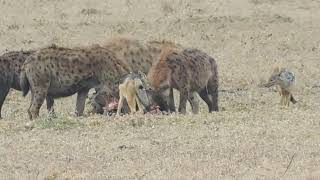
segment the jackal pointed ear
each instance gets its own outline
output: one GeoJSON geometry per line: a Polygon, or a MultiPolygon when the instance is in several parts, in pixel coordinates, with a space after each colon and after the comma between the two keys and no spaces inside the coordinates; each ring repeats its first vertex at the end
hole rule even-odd
{"type": "Polygon", "coordinates": [[[279,73],[280,71],[280,67],[278,66],[274,68],[273,73],[279,73]]]}
{"type": "Polygon", "coordinates": [[[283,67],[279,69],[279,72],[285,72],[287,69],[283,67]]]}

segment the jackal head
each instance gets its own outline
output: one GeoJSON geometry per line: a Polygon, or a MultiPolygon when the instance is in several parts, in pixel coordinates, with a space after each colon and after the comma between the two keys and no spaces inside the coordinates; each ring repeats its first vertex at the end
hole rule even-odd
{"type": "Polygon", "coordinates": [[[150,88],[150,86],[148,82],[147,77],[143,72],[139,71],[135,72],[132,72],[125,76],[121,83],[121,84],[126,83],[133,85],[130,89],[130,91],[135,91],[130,93],[130,94],[135,93],[137,97],[140,102],[144,107],[145,111],[150,105],[150,98],[148,92],[148,91],[150,88]]]}
{"type": "Polygon", "coordinates": [[[279,67],[275,68],[267,83],[263,86],[266,87],[270,87],[275,85],[279,85],[283,88],[287,88],[291,86],[295,81],[295,77],[294,73],[285,68],[277,68],[279,67]]]}
{"type": "Polygon", "coordinates": [[[282,68],[276,67],[273,71],[273,72],[269,78],[267,83],[262,86],[269,88],[267,87],[269,87],[273,86],[277,84],[281,73],[284,69],[282,68]]]}

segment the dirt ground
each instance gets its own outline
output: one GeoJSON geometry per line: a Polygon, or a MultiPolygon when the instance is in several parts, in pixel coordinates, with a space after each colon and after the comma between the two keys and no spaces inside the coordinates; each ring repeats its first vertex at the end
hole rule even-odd
{"type": "Polygon", "coordinates": [[[120,35],[128,36],[143,40],[166,39],[179,43],[187,47],[195,47],[205,51],[217,60],[220,82],[219,112],[208,114],[204,102],[199,115],[186,115],[152,116],[134,115],[117,118],[96,115],[77,118],[71,115],[75,106],[75,96],[57,100],[55,106],[58,118],[49,119],[44,105],[41,111],[41,118],[37,120],[35,128],[31,130],[23,128],[27,121],[27,110],[31,97],[23,98],[20,92],[12,90],[5,103],[3,111],[4,120],[0,120],[0,179],[294,179],[300,179],[314,173],[314,179],[320,179],[320,13],[320,0],[314,0],[147,0],[84,0],[80,1],[66,0],[0,0],[0,53],[6,50],[35,49],[53,43],[70,47],[102,43],[108,38],[120,35]],[[265,81],[276,65],[290,68],[296,75],[297,80],[294,95],[299,102],[287,109],[279,108],[279,95],[272,89],[259,88],[259,84],[265,81]]]}

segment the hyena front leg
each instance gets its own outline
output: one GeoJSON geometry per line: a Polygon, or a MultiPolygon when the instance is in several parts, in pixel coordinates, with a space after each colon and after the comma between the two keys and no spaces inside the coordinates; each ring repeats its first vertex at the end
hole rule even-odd
{"type": "Polygon", "coordinates": [[[174,98],[173,88],[170,88],[170,90],[168,102],[170,112],[175,112],[176,111],[175,107],[174,98]]]}
{"type": "Polygon", "coordinates": [[[183,114],[186,114],[186,106],[188,98],[189,93],[187,89],[184,89],[180,90],[180,102],[178,111],[183,114]]]}
{"type": "Polygon", "coordinates": [[[194,114],[198,114],[199,112],[199,98],[198,98],[196,93],[194,92],[195,93],[190,93],[189,96],[188,100],[190,103],[192,111],[194,114]]]}
{"type": "Polygon", "coordinates": [[[88,95],[89,89],[83,89],[79,91],[77,96],[76,107],[76,116],[82,116],[83,114],[83,113],[85,106],[85,101],[88,95]]]}

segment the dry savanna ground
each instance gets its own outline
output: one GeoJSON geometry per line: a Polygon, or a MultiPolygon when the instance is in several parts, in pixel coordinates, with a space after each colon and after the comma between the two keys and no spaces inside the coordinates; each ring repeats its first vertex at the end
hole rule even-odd
{"type": "Polygon", "coordinates": [[[41,111],[41,116],[36,122],[34,130],[24,129],[30,97],[22,98],[21,92],[11,91],[5,103],[3,111],[4,119],[0,121],[0,179],[294,179],[300,179],[312,174],[316,180],[320,178],[320,59],[320,0],[146,0],[112,0],[108,1],[94,0],[75,1],[71,0],[0,0],[0,51],[39,48],[52,43],[70,47],[102,43],[109,37],[124,35],[144,40],[153,39],[167,39],[189,47],[196,47],[205,51],[216,59],[219,67],[220,85],[220,112],[209,114],[203,102],[200,115],[186,115],[152,116],[134,115],[117,118],[96,115],[77,118],[69,114],[74,110],[75,96],[57,100],[55,106],[58,118],[54,119],[48,118],[44,105],[41,111]],[[274,67],[278,65],[288,67],[296,74],[297,84],[294,93],[299,102],[285,110],[279,107],[279,95],[272,89],[259,88],[259,84],[266,80],[274,67]]]}

